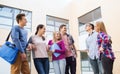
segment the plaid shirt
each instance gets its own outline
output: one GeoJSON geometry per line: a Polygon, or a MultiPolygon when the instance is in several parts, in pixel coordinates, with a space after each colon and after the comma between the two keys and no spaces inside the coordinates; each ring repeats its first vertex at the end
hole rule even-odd
{"type": "Polygon", "coordinates": [[[104,32],[100,32],[97,37],[98,40],[97,43],[98,41],[98,45],[99,49],[101,47],[104,49],[103,54],[104,55],[109,58],[113,60],[115,59],[114,54],[112,51],[112,45],[111,47],[110,37],[106,34],[104,32]]]}

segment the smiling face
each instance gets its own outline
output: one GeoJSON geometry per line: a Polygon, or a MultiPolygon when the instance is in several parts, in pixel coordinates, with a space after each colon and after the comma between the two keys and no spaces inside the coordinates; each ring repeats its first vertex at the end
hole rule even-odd
{"type": "Polygon", "coordinates": [[[54,41],[56,41],[61,40],[61,36],[60,32],[54,32],[54,41]]]}
{"type": "Polygon", "coordinates": [[[24,26],[26,26],[27,20],[25,16],[23,16],[21,20],[18,21],[24,26]]]}
{"type": "Polygon", "coordinates": [[[88,24],[86,24],[85,30],[88,31],[92,29],[92,27],[88,24]]]}
{"type": "Polygon", "coordinates": [[[100,31],[100,29],[98,25],[95,25],[95,31],[98,32],[100,31]]]}
{"type": "Polygon", "coordinates": [[[19,25],[23,27],[26,26],[27,20],[25,16],[25,14],[19,14],[16,16],[16,20],[19,25]]]}
{"type": "Polygon", "coordinates": [[[66,34],[67,32],[67,30],[66,25],[63,25],[60,27],[60,31],[62,34],[66,34]]]}
{"type": "Polygon", "coordinates": [[[44,34],[45,34],[46,28],[45,30],[45,26],[41,27],[43,28],[39,28],[39,33],[44,34]]]}
{"type": "Polygon", "coordinates": [[[61,38],[61,36],[59,32],[56,32],[55,35],[56,40],[62,39],[61,38]]]}

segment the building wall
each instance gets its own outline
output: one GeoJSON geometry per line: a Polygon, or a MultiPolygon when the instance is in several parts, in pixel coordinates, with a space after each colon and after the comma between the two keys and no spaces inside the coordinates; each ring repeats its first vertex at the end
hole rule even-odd
{"type": "MultiPolygon", "coordinates": [[[[114,68],[113,72],[115,72],[112,74],[119,74],[120,72],[120,56],[119,58],[120,54],[120,50],[119,46],[120,42],[120,37],[119,39],[120,35],[119,36],[120,32],[120,28],[119,30],[120,24],[119,26],[120,20],[119,22],[120,13],[119,15],[120,11],[119,5],[120,1],[118,0],[74,0],[72,3],[74,4],[70,7],[74,6],[73,9],[74,7],[74,11],[72,15],[74,15],[69,19],[70,21],[71,26],[71,30],[72,32],[70,33],[74,34],[75,41],[79,40],[78,39],[78,29],[76,29],[78,26],[78,20],[77,18],[87,13],[88,12],[89,12],[94,9],[95,9],[100,6],[101,7],[102,19],[105,24],[106,27],[109,35],[112,37],[113,43],[113,50],[115,53],[116,59],[114,64],[114,68]]],[[[76,44],[77,48],[78,46],[78,41],[76,44]]],[[[79,60],[79,58],[77,64],[80,63],[79,60]]],[[[77,72],[77,74],[81,73],[79,72],[77,72]]],[[[77,71],[81,71],[79,70],[77,69],[77,71]]]]}
{"type": "MultiPolygon", "coordinates": [[[[75,44],[77,48],[77,50],[79,50],[78,41],[78,17],[79,17],[92,10],[100,6],[101,8],[102,18],[106,26],[108,33],[112,36],[113,44],[113,49],[115,53],[116,57],[116,59],[114,65],[114,74],[118,74],[120,71],[120,56],[119,58],[120,51],[118,51],[119,49],[120,40],[119,35],[120,32],[119,27],[120,27],[119,24],[120,23],[119,20],[120,14],[119,16],[120,10],[120,4],[119,6],[120,1],[118,0],[50,0],[30,0],[0,0],[0,4],[17,8],[28,10],[32,11],[32,19],[33,33],[34,33],[36,26],[40,23],[47,25],[46,24],[46,15],[50,15],[59,17],[70,20],[69,21],[70,27],[70,32],[73,36],[75,40],[75,44]]],[[[81,72],[81,71],[80,64],[81,66],[80,57],[80,51],[78,51],[77,64],[77,74],[80,74],[81,72]]],[[[36,72],[34,68],[34,65],[32,65],[32,74],[35,74],[36,72]]],[[[0,34],[2,34],[3,30],[0,30],[0,34]]],[[[4,32],[9,32],[5,30],[4,30],[4,32]]],[[[6,35],[2,36],[5,37],[6,35]]]]}
{"type": "MultiPolygon", "coordinates": [[[[66,19],[68,19],[69,15],[68,12],[69,14],[69,4],[71,4],[71,0],[50,0],[52,1],[46,0],[30,0],[32,1],[28,0],[10,0],[12,1],[8,0],[0,0],[0,4],[8,6],[17,8],[27,10],[32,11],[32,34],[35,32],[36,28],[36,27],[38,24],[42,24],[46,25],[46,15],[50,15],[66,19]]],[[[0,29],[0,34],[2,37],[1,36],[2,40],[1,38],[2,42],[1,40],[2,43],[0,44],[4,43],[5,38],[9,32],[8,30],[0,29]]],[[[33,64],[32,62],[32,67],[31,67],[32,69],[31,74],[37,74],[33,64]]]]}

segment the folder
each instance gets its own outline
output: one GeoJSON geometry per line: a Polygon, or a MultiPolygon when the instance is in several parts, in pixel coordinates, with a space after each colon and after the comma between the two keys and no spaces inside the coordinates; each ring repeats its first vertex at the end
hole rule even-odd
{"type": "MultiPolygon", "coordinates": [[[[50,50],[61,50],[57,43],[55,43],[51,46],[50,50]]],[[[53,53],[55,57],[58,57],[60,54],[61,53],[53,53]]]]}

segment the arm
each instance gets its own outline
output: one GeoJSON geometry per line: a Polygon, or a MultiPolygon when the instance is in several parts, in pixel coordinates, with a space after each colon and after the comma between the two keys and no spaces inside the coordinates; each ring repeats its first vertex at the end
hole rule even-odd
{"type": "Polygon", "coordinates": [[[86,51],[89,56],[89,46],[87,42],[87,38],[86,40],[86,49],[84,51],[85,53],[86,51]]]}
{"type": "Polygon", "coordinates": [[[32,37],[32,35],[29,39],[26,47],[28,48],[28,50],[36,49],[34,43],[33,45],[32,37]]]}
{"type": "Polygon", "coordinates": [[[56,48],[55,52],[63,54],[65,54],[66,49],[63,41],[60,41],[60,45],[58,46],[62,49],[61,50],[57,50],[56,48]]]}
{"type": "Polygon", "coordinates": [[[100,48],[102,43],[102,37],[100,36],[100,32],[97,37],[98,48],[100,48]]]}
{"type": "Polygon", "coordinates": [[[100,43],[99,47],[102,47],[104,50],[109,42],[109,38],[108,38],[108,35],[104,33],[100,33],[100,35],[99,36],[100,38],[99,38],[99,43],[100,43]],[[101,45],[103,45],[101,46],[101,45]],[[103,43],[103,44],[102,44],[103,43]]]}
{"type": "Polygon", "coordinates": [[[72,36],[70,36],[71,44],[72,42],[72,47],[74,51],[76,56],[77,56],[77,50],[74,44],[75,42],[72,36]]]}
{"type": "Polygon", "coordinates": [[[17,48],[19,49],[21,53],[25,53],[24,48],[23,48],[21,43],[19,39],[19,35],[20,35],[19,31],[17,27],[13,27],[11,34],[12,39],[17,48]]]}

